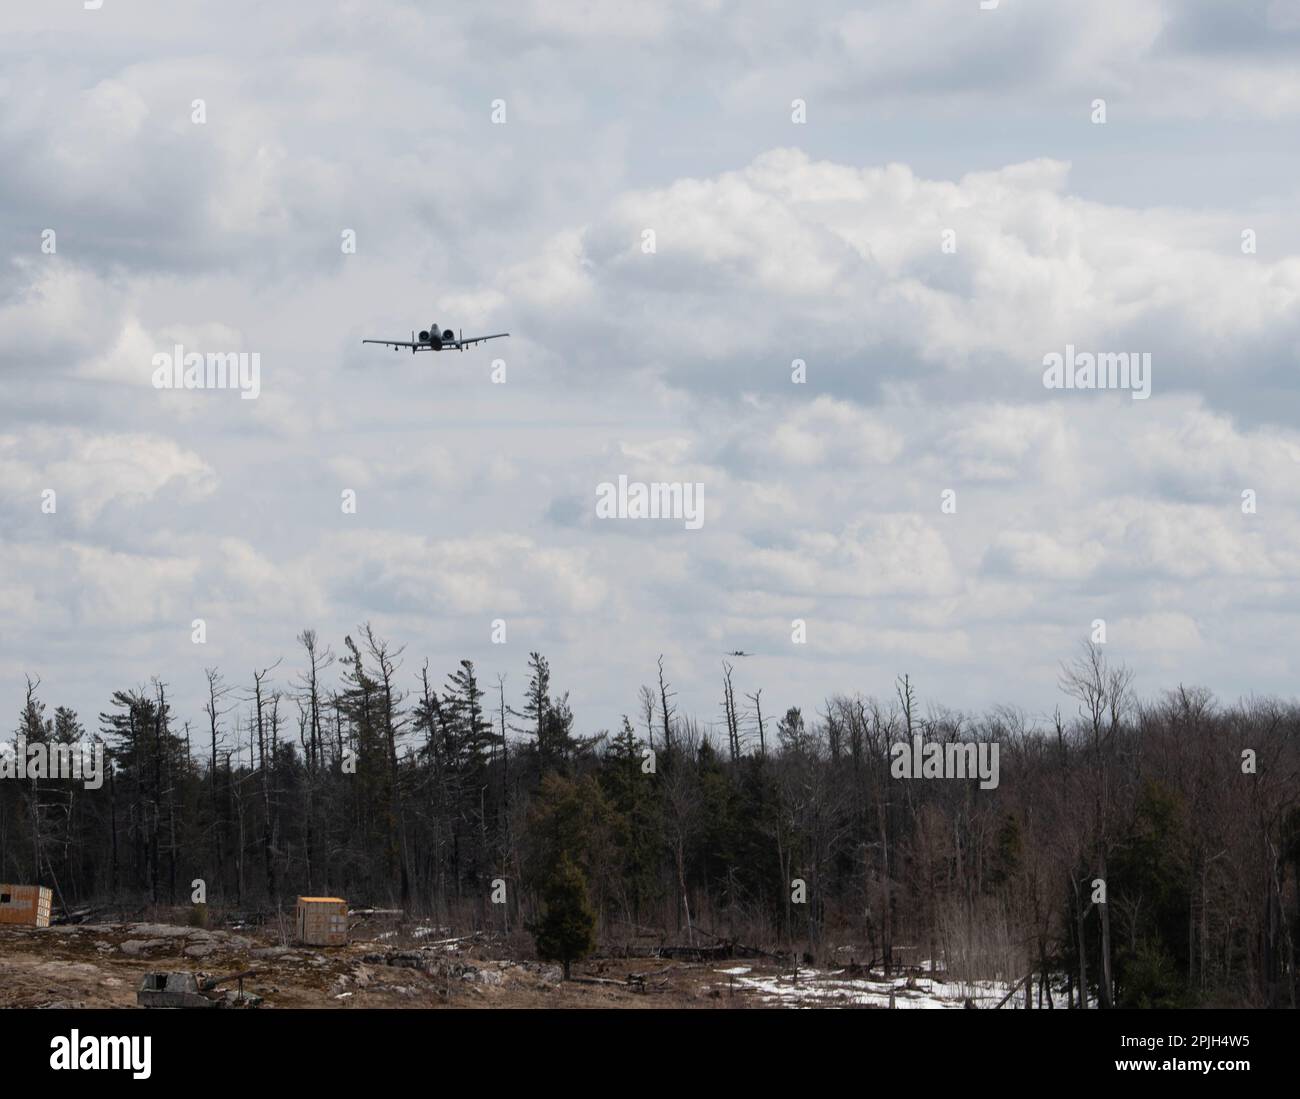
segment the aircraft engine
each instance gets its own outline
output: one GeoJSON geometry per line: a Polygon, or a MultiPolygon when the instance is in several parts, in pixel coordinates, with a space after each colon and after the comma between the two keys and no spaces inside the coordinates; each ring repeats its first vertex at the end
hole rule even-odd
{"type": "Polygon", "coordinates": [[[423,330],[419,332],[419,339],[422,341],[428,341],[430,338],[430,333],[423,330]]]}
{"type": "Polygon", "coordinates": [[[442,338],[444,340],[450,341],[455,339],[455,334],[451,328],[443,331],[442,338]]]}

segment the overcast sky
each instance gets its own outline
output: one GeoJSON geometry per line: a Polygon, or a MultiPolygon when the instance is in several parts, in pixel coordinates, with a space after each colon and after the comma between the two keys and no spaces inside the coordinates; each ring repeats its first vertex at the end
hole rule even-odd
{"type": "Polygon", "coordinates": [[[180,718],[199,722],[206,665],[240,683],[281,656],[281,687],[300,666],[294,635],[310,625],[335,647],[364,620],[405,649],[407,686],[426,657],[438,683],[465,656],[519,701],[529,650],[546,653],[585,734],[616,725],[663,654],[682,712],[717,721],[723,652],[738,648],[737,692],[763,688],[764,711],[817,710],[831,692],[890,695],[895,674],[910,672],[924,701],[973,711],[1008,702],[1040,715],[1058,702],[1057,665],[1105,618],[1108,653],[1133,667],[1141,693],[1197,682],[1225,696],[1296,692],[1300,627],[1300,402],[1295,381],[1300,320],[1300,4],[1293,0],[1000,0],[902,0],[880,3],[568,0],[436,6],[387,0],[262,2],[0,0],[0,711],[16,721],[25,673],[41,675],[46,704],[75,706],[92,729],[112,690],[165,679],[180,718]],[[703,483],[705,525],[596,518],[596,484],[618,478],[703,483]],[[1043,358],[1066,348],[1151,354],[1151,393],[1044,390],[1043,358]],[[175,347],[260,355],[261,393],[155,390],[152,358],[175,347]],[[407,335],[430,324],[512,336],[459,354],[398,354],[359,340],[407,335]],[[507,644],[490,643],[494,618],[506,620],[507,644]],[[807,621],[807,644],[791,643],[792,620],[807,621]]]}

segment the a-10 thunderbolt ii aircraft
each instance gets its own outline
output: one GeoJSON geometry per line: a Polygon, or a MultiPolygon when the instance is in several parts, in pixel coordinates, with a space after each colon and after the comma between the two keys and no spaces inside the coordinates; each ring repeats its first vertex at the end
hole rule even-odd
{"type": "Polygon", "coordinates": [[[440,330],[438,325],[435,323],[430,325],[428,330],[423,330],[418,333],[412,332],[410,341],[371,339],[363,339],[362,343],[380,344],[398,350],[402,348],[410,348],[412,354],[422,350],[432,351],[457,350],[463,351],[467,347],[490,339],[508,337],[510,333],[502,333],[466,338],[450,329],[440,330]]]}

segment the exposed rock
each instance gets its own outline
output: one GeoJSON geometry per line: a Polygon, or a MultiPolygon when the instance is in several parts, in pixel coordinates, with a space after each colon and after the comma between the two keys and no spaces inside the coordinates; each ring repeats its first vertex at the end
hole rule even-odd
{"type": "Polygon", "coordinates": [[[561,966],[542,963],[524,962],[522,967],[529,972],[535,973],[540,980],[547,984],[559,984],[563,978],[563,970],[561,966]]]}
{"type": "Polygon", "coordinates": [[[196,933],[194,928],[163,924],[140,923],[128,925],[128,929],[134,934],[159,939],[165,939],[188,936],[196,933]]]}
{"type": "Polygon", "coordinates": [[[119,949],[121,953],[134,957],[155,949],[166,947],[169,943],[164,939],[153,939],[149,940],[127,940],[120,944],[119,949]]]}
{"type": "Polygon", "coordinates": [[[393,951],[385,953],[366,953],[361,960],[367,964],[420,969],[424,969],[429,964],[430,960],[427,956],[417,951],[393,951]]]}

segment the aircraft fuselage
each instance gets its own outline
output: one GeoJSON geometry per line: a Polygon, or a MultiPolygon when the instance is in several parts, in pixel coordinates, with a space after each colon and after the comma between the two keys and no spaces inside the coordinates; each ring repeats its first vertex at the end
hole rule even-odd
{"type": "Polygon", "coordinates": [[[420,341],[436,351],[442,350],[446,343],[455,344],[455,334],[451,329],[441,330],[437,324],[433,322],[428,330],[419,332],[420,341]]]}

